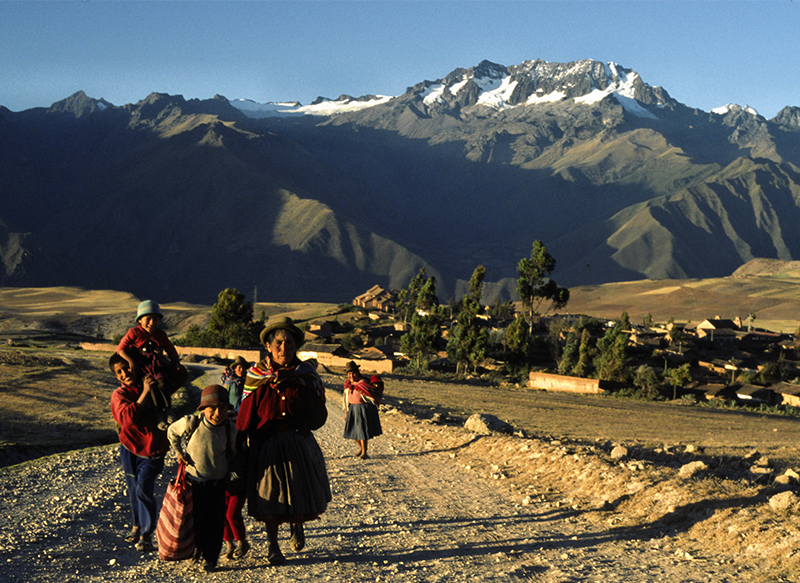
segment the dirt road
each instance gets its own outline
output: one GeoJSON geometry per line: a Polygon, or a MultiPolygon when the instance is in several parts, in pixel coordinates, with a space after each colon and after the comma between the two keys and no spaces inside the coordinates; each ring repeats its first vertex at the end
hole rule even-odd
{"type": "MultiPolygon", "coordinates": [[[[0,579],[10,583],[67,582],[185,582],[201,580],[246,583],[271,580],[350,582],[520,581],[563,582],[706,582],[765,581],[758,562],[750,559],[736,561],[715,549],[691,544],[685,536],[690,527],[657,529],[654,524],[622,529],[618,519],[600,520],[586,497],[554,488],[556,481],[542,464],[534,471],[508,461],[515,455],[536,462],[552,458],[563,474],[594,471],[586,451],[537,440],[471,434],[460,428],[436,425],[407,416],[393,409],[382,412],[384,435],[371,442],[371,459],[354,458],[355,445],[342,439],[343,418],[337,394],[329,390],[330,421],[316,434],[327,460],[334,498],[322,519],[307,526],[307,549],[296,555],[283,548],[289,561],[279,568],[266,563],[266,538],[262,526],[247,520],[253,550],[239,562],[221,559],[219,571],[205,576],[182,563],[161,563],[154,554],[142,556],[122,540],[128,529],[127,507],[116,448],[111,446],[59,455],[0,472],[0,579]]],[[[177,465],[171,456],[156,491],[162,494],[177,465]]],[[[614,481],[614,465],[601,470],[614,481]]]]}

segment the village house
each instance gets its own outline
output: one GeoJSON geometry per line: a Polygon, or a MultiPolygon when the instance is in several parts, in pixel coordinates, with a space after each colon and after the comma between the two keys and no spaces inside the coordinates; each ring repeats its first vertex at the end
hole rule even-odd
{"type": "Polygon", "coordinates": [[[781,382],[769,387],[774,393],[780,397],[779,404],[796,408],[800,408],[800,385],[791,383],[781,382]]]}
{"type": "Polygon", "coordinates": [[[696,326],[696,332],[698,339],[705,340],[717,345],[735,344],[737,337],[737,333],[740,329],[733,320],[727,319],[714,318],[710,320],[705,320],[696,326]]]}
{"type": "Polygon", "coordinates": [[[366,309],[378,310],[383,312],[394,313],[395,309],[395,298],[394,294],[384,289],[379,285],[375,285],[364,293],[356,297],[353,301],[353,305],[366,309]]]}
{"type": "Polygon", "coordinates": [[[749,384],[745,384],[740,387],[735,388],[737,398],[746,404],[753,405],[757,405],[761,404],[770,405],[776,404],[779,399],[775,393],[770,388],[749,384]]]}

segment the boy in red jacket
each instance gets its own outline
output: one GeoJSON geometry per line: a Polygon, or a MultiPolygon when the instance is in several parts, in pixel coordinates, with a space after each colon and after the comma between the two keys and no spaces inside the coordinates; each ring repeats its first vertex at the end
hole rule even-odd
{"type": "Polygon", "coordinates": [[[134,543],[139,552],[149,552],[155,550],[151,536],[157,525],[156,502],[154,493],[155,481],[163,469],[165,456],[169,448],[166,430],[159,427],[161,413],[152,400],[151,393],[158,384],[149,374],[139,383],[138,374],[121,355],[113,354],[108,364],[121,384],[111,395],[111,411],[118,428],[120,444],[120,457],[124,472],[129,496],[133,526],[131,531],[126,537],[126,541],[134,543]]]}

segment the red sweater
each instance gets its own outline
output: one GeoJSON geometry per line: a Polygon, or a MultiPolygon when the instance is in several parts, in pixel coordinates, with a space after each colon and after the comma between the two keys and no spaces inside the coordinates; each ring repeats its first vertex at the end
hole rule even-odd
{"type": "Polygon", "coordinates": [[[177,363],[179,359],[177,351],[175,347],[164,330],[157,328],[149,335],[140,325],[129,329],[118,345],[117,351],[131,347],[141,348],[149,340],[153,340],[167,355],[173,363],[177,363]]]}
{"type": "Polygon", "coordinates": [[[149,404],[139,404],[137,401],[143,390],[139,387],[120,386],[111,396],[111,409],[113,418],[120,425],[119,439],[121,444],[132,453],[141,457],[148,457],[164,455],[168,451],[169,445],[166,431],[158,429],[158,411],[149,404]]]}

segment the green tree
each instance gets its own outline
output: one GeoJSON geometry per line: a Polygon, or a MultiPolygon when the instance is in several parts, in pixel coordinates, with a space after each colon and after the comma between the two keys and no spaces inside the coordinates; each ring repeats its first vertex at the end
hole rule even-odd
{"type": "Polygon", "coordinates": [[[497,298],[494,303],[489,308],[489,314],[494,318],[501,320],[510,320],[514,317],[515,311],[514,306],[512,301],[501,302],[497,298]]]}
{"type": "Polygon", "coordinates": [[[685,363],[679,367],[670,369],[671,370],[666,371],[665,376],[673,388],[673,400],[677,398],[677,389],[682,388],[689,384],[692,380],[689,363],[685,363]]]}
{"type": "Polygon", "coordinates": [[[563,375],[570,375],[578,362],[579,348],[577,335],[575,330],[571,330],[568,335],[566,341],[558,367],[559,373],[563,375]]]}
{"type": "Polygon", "coordinates": [[[623,333],[621,323],[617,322],[614,326],[608,329],[603,337],[597,342],[597,355],[594,362],[598,378],[602,380],[621,382],[627,381],[629,374],[626,364],[627,356],[628,335],[623,333]]]}
{"type": "Polygon", "coordinates": [[[417,302],[420,291],[427,280],[427,274],[426,270],[423,266],[417,275],[412,278],[407,289],[401,290],[398,294],[398,300],[397,304],[398,310],[403,319],[406,323],[410,321],[413,315],[417,310],[417,302]]]}
{"type": "Polygon", "coordinates": [[[253,321],[253,304],[246,300],[244,295],[234,288],[227,288],[219,293],[217,303],[213,305],[210,319],[205,329],[195,326],[190,327],[181,342],[189,345],[207,347],[228,348],[254,346],[259,345],[259,334],[263,326],[263,320],[253,321]]]}
{"type": "Polygon", "coordinates": [[[416,302],[416,308],[418,311],[429,312],[440,305],[436,292],[436,288],[435,277],[432,276],[424,281],[417,295],[416,302]]]}
{"type": "Polygon", "coordinates": [[[518,353],[527,354],[529,337],[527,324],[524,318],[519,316],[507,327],[506,339],[508,347],[511,351],[518,353]]]}
{"type": "Polygon", "coordinates": [[[591,335],[588,329],[584,328],[582,331],[581,340],[579,347],[579,351],[578,360],[572,370],[572,375],[579,377],[588,377],[593,357],[595,351],[591,344],[591,335]]]}
{"type": "Polygon", "coordinates": [[[659,389],[660,383],[657,375],[655,371],[651,366],[642,364],[638,367],[634,375],[633,383],[637,387],[639,396],[649,400],[653,400],[657,398],[659,394],[659,389]]]}
{"type": "Polygon", "coordinates": [[[436,306],[426,315],[416,311],[411,318],[411,330],[401,337],[401,350],[415,360],[417,368],[422,368],[427,365],[428,358],[437,352],[437,345],[441,337],[442,309],[436,306]]]}
{"type": "Polygon", "coordinates": [[[522,303],[529,327],[529,333],[533,334],[533,316],[538,313],[539,306],[546,300],[551,301],[551,308],[556,309],[563,308],[569,301],[569,289],[558,287],[554,280],[549,278],[556,265],[555,259],[550,255],[542,241],[535,240],[533,245],[530,257],[521,259],[517,267],[518,278],[517,285],[517,292],[522,303]]]}
{"type": "Polygon", "coordinates": [[[448,337],[447,348],[448,357],[456,363],[456,374],[461,370],[465,373],[470,365],[476,370],[479,361],[484,360],[489,341],[489,332],[478,317],[483,308],[481,301],[483,280],[486,273],[485,267],[479,265],[475,270],[470,280],[469,293],[462,298],[460,311],[448,337]]]}
{"type": "Polygon", "coordinates": [[[468,297],[472,303],[478,307],[478,314],[482,313],[483,309],[482,300],[483,284],[486,274],[486,268],[482,265],[478,265],[474,271],[470,279],[468,297]]]}

